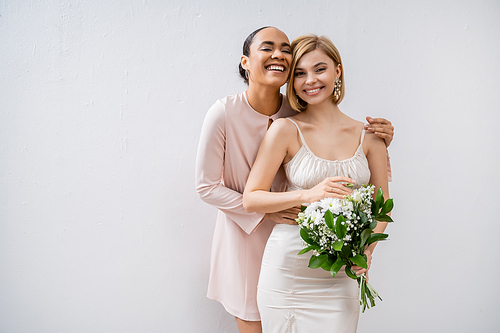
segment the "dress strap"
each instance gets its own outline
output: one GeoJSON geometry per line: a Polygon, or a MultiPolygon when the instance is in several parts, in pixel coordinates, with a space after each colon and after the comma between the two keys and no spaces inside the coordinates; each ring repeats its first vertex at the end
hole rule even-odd
{"type": "Polygon", "coordinates": [[[287,119],[293,123],[296,127],[300,136],[302,142],[300,143],[305,144],[307,143],[305,141],[303,135],[298,125],[295,121],[290,118],[284,118],[287,119]]]}
{"type": "Polygon", "coordinates": [[[362,145],[365,135],[366,130],[364,129],[363,128],[360,141],[360,145],[362,145]]]}

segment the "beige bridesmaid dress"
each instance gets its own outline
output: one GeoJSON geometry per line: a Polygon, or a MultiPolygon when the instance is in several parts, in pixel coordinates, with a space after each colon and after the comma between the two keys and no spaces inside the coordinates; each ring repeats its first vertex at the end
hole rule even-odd
{"type": "MultiPolygon", "coordinates": [[[[196,161],[196,188],[202,200],[218,209],[212,245],[209,283],[207,296],[221,303],[229,313],[244,320],[253,321],[260,321],[256,298],[258,280],[263,252],[268,238],[274,225],[272,221],[263,219],[264,213],[247,213],[242,204],[242,196],[247,178],[256,156],[261,142],[267,131],[269,121],[295,114],[283,95],[281,108],[272,116],[263,115],[252,108],[248,102],[245,91],[217,101],[207,112],[202,128],[196,161]]],[[[286,180],[282,169],[276,177],[272,187],[274,191],[285,191],[286,180]]],[[[211,223],[213,222],[201,219],[192,223],[211,223]]]]}

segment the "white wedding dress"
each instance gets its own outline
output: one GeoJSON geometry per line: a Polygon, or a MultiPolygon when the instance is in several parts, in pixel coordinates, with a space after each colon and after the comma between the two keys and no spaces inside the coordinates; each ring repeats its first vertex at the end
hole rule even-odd
{"type": "MultiPolygon", "coordinates": [[[[356,332],[359,315],[358,283],[346,275],[343,267],[334,279],[329,272],[322,269],[312,269],[307,266],[312,253],[297,254],[303,248],[298,225],[276,224],[268,241],[263,258],[259,281],[257,300],[264,333],[281,333],[340,332],[344,333],[356,332]]],[[[298,125],[292,120],[287,118],[295,124],[302,141],[302,146],[293,158],[284,167],[288,182],[288,191],[312,188],[328,177],[337,176],[347,176],[355,180],[358,187],[369,182],[370,174],[368,163],[362,147],[365,130],[362,131],[359,146],[353,157],[340,161],[325,160],[314,155],[307,145],[298,125]]]]}

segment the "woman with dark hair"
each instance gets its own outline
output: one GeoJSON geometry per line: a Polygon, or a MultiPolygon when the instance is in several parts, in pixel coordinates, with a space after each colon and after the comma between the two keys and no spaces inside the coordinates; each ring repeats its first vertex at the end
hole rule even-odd
{"type": "MultiPolygon", "coordinates": [[[[248,85],[248,89],[244,92],[233,95],[217,101],[209,110],[205,118],[200,137],[196,165],[196,188],[202,200],[219,209],[213,238],[209,284],[207,296],[222,303],[226,310],[236,318],[240,333],[261,332],[260,317],[257,306],[257,285],[263,252],[268,238],[275,224],[296,224],[295,219],[299,210],[293,207],[274,213],[249,213],[243,208],[242,196],[248,176],[261,142],[270,124],[277,119],[294,115],[296,113],[289,105],[284,96],[280,94],[280,87],[286,83],[292,58],[288,37],[281,30],[271,27],[265,27],[252,32],[245,41],[239,67],[240,74],[248,85]]],[[[371,129],[386,140],[387,146],[391,142],[393,134],[393,126],[385,119],[374,119],[371,129]]],[[[285,191],[285,176],[281,168],[272,182],[272,191],[285,191]]]]}

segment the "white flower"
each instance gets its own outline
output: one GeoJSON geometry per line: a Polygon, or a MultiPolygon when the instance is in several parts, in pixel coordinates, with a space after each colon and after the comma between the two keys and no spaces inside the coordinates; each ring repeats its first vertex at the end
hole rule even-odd
{"type": "Polygon", "coordinates": [[[318,225],[322,223],[323,221],[323,213],[322,213],[319,211],[314,211],[316,212],[312,212],[311,217],[311,221],[314,222],[315,225],[318,225]]]}
{"type": "Polygon", "coordinates": [[[305,210],[304,213],[308,216],[310,216],[312,212],[315,212],[320,206],[320,202],[313,202],[315,203],[311,203],[305,210]]]}
{"type": "Polygon", "coordinates": [[[359,191],[354,191],[354,193],[352,195],[353,200],[357,203],[361,203],[362,200],[361,195],[359,191]]]}
{"type": "Polygon", "coordinates": [[[332,198],[325,198],[320,201],[321,206],[325,208],[331,207],[333,202],[336,199],[332,198]]]}
{"type": "Polygon", "coordinates": [[[342,200],[334,198],[326,198],[319,201],[321,202],[321,206],[325,208],[325,213],[327,208],[329,210],[335,215],[338,215],[341,211],[342,206],[341,202],[342,200]]]}

